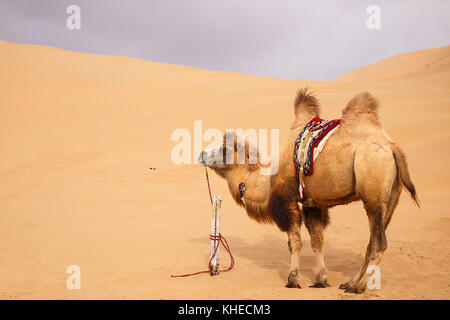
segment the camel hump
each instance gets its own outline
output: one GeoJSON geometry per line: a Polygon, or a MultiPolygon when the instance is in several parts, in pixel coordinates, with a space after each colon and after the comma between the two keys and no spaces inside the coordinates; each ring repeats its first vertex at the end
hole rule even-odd
{"type": "Polygon", "coordinates": [[[400,179],[405,187],[409,192],[412,199],[417,206],[420,207],[420,204],[415,187],[411,180],[407,164],[406,157],[401,149],[395,143],[391,143],[391,147],[393,152],[400,179]]]}
{"type": "Polygon", "coordinates": [[[364,92],[357,95],[350,100],[345,108],[342,113],[342,118],[346,118],[345,117],[355,113],[373,113],[377,114],[378,102],[375,97],[368,92],[364,92]]]}
{"type": "Polygon", "coordinates": [[[312,92],[310,92],[308,88],[305,87],[298,90],[294,105],[295,116],[298,117],[300,114],[307,113],[313,116],[318,117],[320,112],[319,102],[312,92]]]}

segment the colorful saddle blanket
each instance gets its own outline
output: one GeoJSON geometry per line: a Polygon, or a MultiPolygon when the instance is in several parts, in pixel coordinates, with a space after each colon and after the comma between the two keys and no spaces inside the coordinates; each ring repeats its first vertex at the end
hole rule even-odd
{"type": "Polygon", "coordinates": [[[332,120],[328,121],[320,118],[314,118],[303,128],[295,142],[294,155],[294,163],[297,176],[301,177],[302,174],[308,176],[312,174],[314,166],[313,164],[318,155],[322,150],[327,139],[333,134],[340,124],[340,119],[332,120]]]}

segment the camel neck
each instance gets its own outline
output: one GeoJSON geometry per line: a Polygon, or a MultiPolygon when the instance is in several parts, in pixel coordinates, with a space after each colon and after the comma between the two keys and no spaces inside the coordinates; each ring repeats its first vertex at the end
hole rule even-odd
{"type": "Polygon", "coordinates": [[[245,205],[245,196],[246,186],[249,178],[252,173],[253,172],[249,172],[245,180],[246,181],[240,182],[238,186],[240,198],[243,204],[245,205]]]}
{"type": "Polygon", "coordinates": [[[265,175],[261,175],[259,170],[247,172],[239,175],[238,174],[239,178],[235,177],[234,179],[231,177],[227,178],[228,182],[229,188],[235,199],[237,203],[243,204],[247,201],[256,202],[263,202],[267,200],[270,184],[270,176],[265,175]]]}

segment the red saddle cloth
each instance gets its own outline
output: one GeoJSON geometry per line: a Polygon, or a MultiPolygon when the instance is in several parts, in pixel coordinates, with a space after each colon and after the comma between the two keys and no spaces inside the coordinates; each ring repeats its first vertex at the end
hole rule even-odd
{"type": "Polygon", "coordinates": [[[319,118],[313,118],[302,130],[296,140],[295,145],[293,158],[296,172],[296,175],[299,176],[301,172],[306,176],[313,174],[314,164],[314,151],[324,137],[326,137],[328,133],[339,125],[341,120],[340,119],[330,120],[326,120],[319,118]],[[302,164],[302,158],[299,159],[299,150],[301,153],[300,147],[303,143],[305,150],[302,151],[307,150],[306,157],[302,164]],[[308,132],[311,132],[311,137],[308,137],[308,132]],[[309,141],[305,141],[306,138],[310,139],[309,141]]]}

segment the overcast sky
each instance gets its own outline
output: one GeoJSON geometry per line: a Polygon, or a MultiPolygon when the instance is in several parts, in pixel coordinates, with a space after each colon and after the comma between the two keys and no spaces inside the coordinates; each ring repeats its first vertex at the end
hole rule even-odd
{"type": "Polygon", "coordinates": [[[384,1],[340,0],[305,1],[301,0],[0,0],[0,40],[23,43],[38,44],[84,52],[129,56],[167,63],[193,66],[202,68],[276,77],[321,80],[330,79],[357,68],[400,53],[421,49],[442,47],[450,44],[450,0],[388,0],[384,1]],[[81,30],[69,30],[66,26],[67,15],[66,10],[71,3],[81,7],[81,30]],[[370,15],[366,11],[370,5],[377,5],[381,10],[381,27],[378,31],[368,29],[366,22],[370,15]]]}

